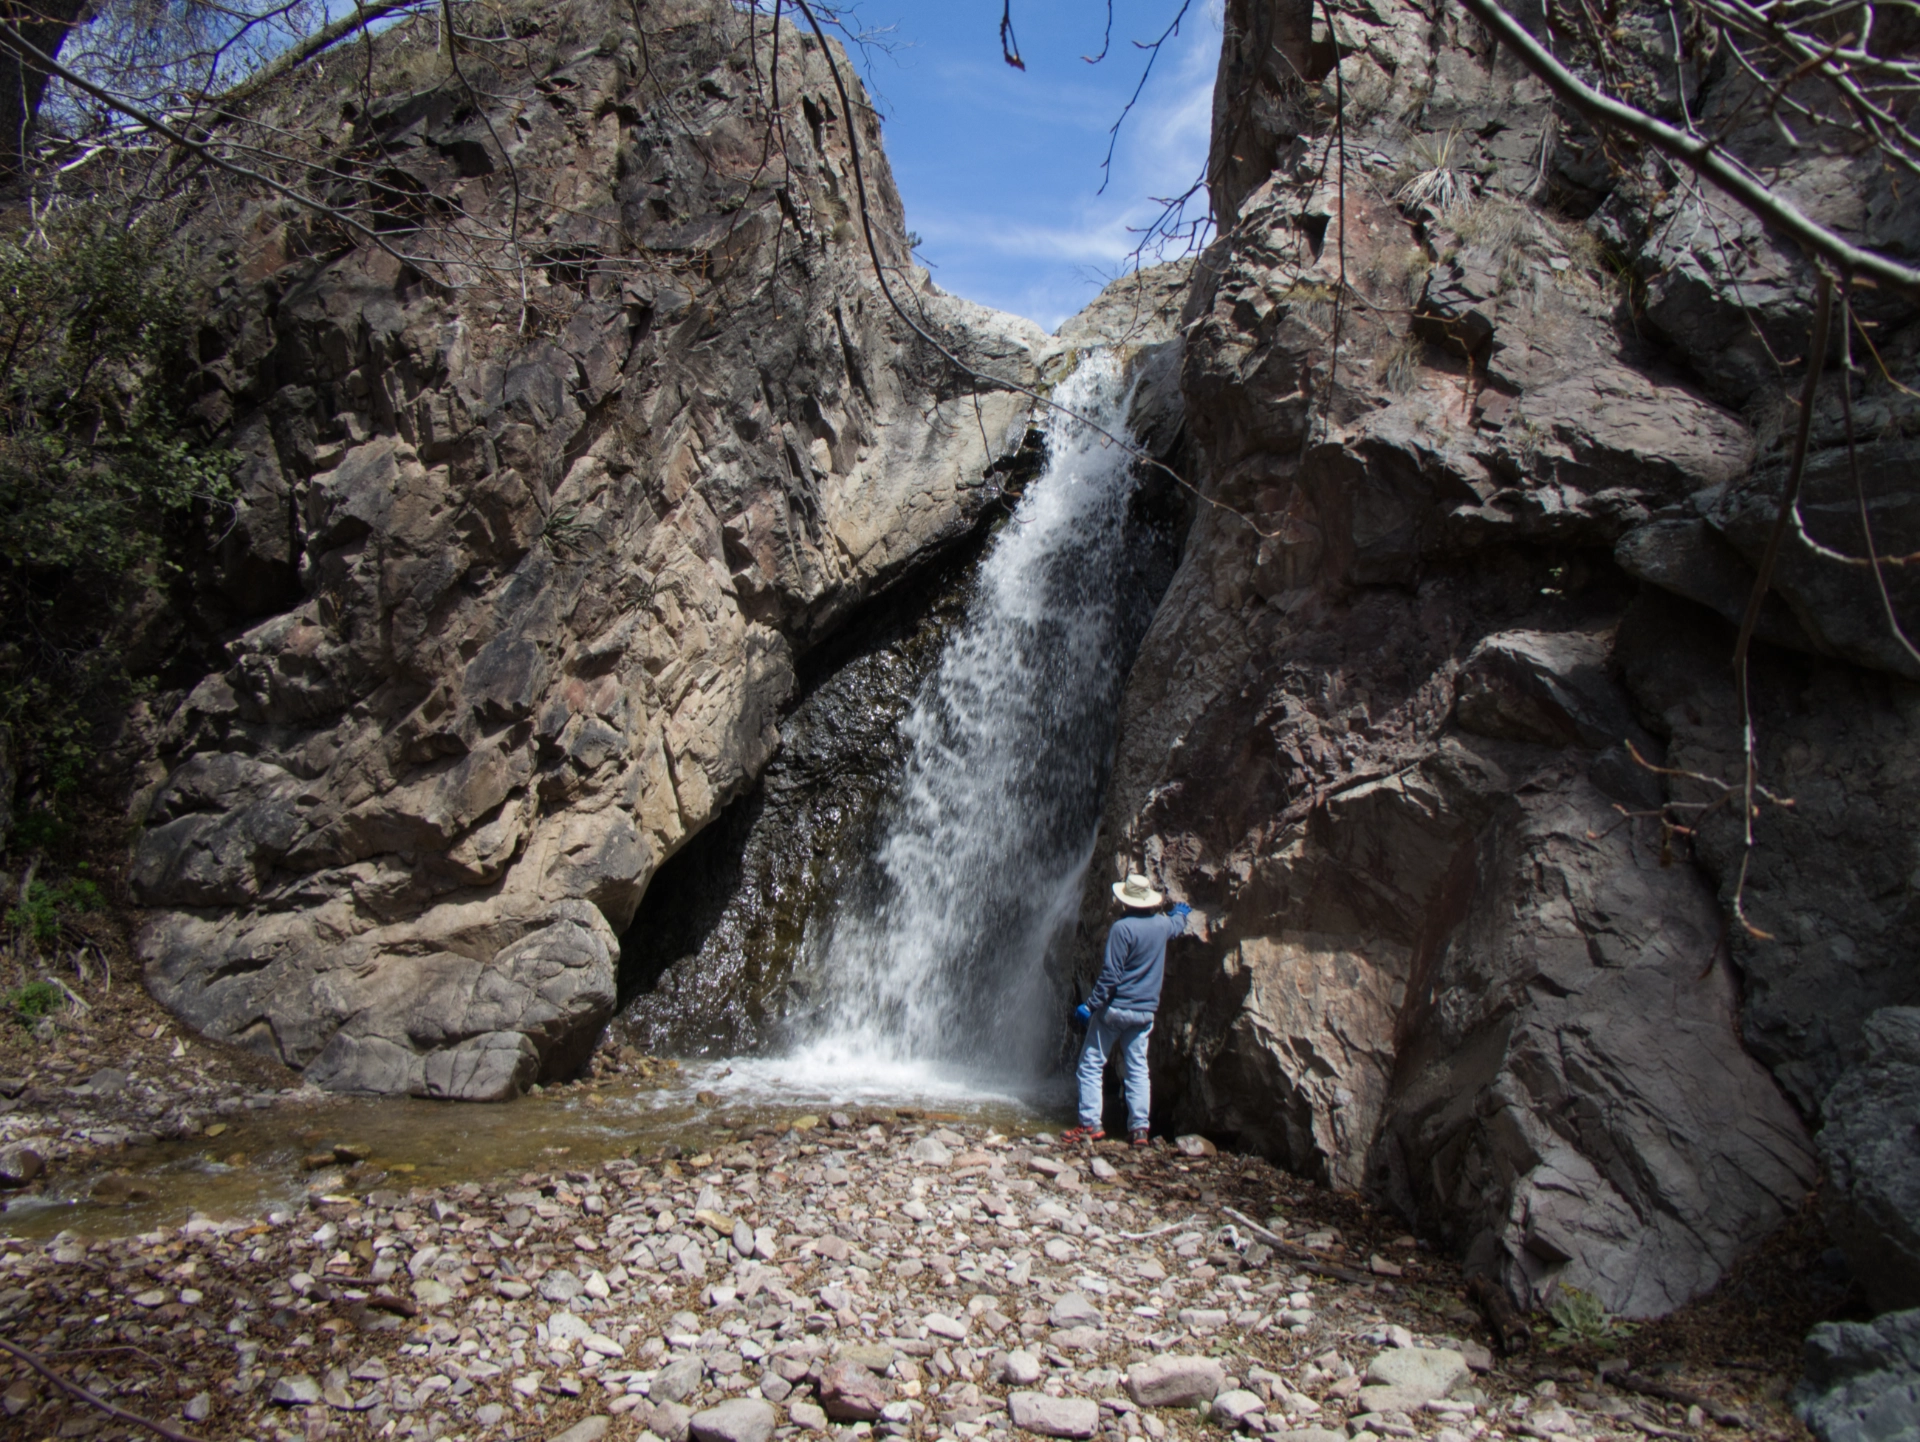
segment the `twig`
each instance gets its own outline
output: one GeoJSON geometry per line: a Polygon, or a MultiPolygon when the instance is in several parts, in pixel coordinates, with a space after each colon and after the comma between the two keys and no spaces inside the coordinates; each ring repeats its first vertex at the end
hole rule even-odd
{"type": "Polygon", "coordinates": [[[1281,533],[1264,531],[1250,516],[1208,494],[1135,442],[1114,433],[1091,418],[1018,381],[993,375],[965,362],[907,311],[893,291],[875,238],[851,100],[822,28],[808,0],[792,0],[819,40],[848,124],[846,130],[864,238],[882,295],[898,317],[962,375],[1026,397],[1036,404],[1076,422],[1127,452],[1134,459],[1161,472],[1206,505],[1239,519],[1263,539],[1277,539],[1281,533]]]}
{"type": "Polygon", "coordinates": [[[1747,931],[1758,939],[1771,939],[1771,934],[1755,926],[1744,913],[1744,886],[1755,842],[1753,831],[1757,774],[1748,672],[1751,643],[1798,496],[1805,469],[1813,410],[1825,361],[1831,319],[1832,279],[1823,269],[1818,274],[1818,292],[1809,340],[1808,366],[1802,392],[1792,457],[1775,520],[1759,565],[1739,631],[1732,663],[1740,709],[1744,765],[1743,786],[1743,856],[1733,898],[1733,911],[1747,931]]]}
{"type": "Polygon", "coordinates": [[[1222,1212],[1251,1231],[1257,1239],[1282,1252],[1311,1274],[1326,1276],[1352,1284],[1365,1285],[1375,1280],[1368,1276],[1318,1260],[1311,1250],[1289,1241],[1232,1208],[1222,1206],[1222,1212]]]}
{"type": "Polygon", "coordinates": [[[168,1423],[153,1420],[115,1405],[51,1369],[33,1353],[5,1339],[0,1339],[0,1348],[43,1376],[69,1394],[121,1421],[145,1428],[174,1442],[201,1442],[198,1438],[168,1423]]]}
{"type": "Polygon", "coordinates": [[[1121,1232],[1113,1234],[1124,1240],[1135,1241],[1148,1239],[1200,1223],[1202,1219],[1198,1213],[1183,1221],[1171,1223],[1145,1231],[1134,1233],[1121,1232]]]}
{"type": "Polygon", "coordinates": [[[1861,276],[1920,299],[1920,271],[1854,245],[1827,227],[1820,225],[1708,139],[1686,133],[1591,88],[1567,69],[1494,0],[1461,0],[1465,8],[1559,98],[1594,125],[1619,131],[1677,160],[1728,194],[1754,215],[1792,238],[1809,256],[1824,259],[1841,270],[1861,276]]]}
{"type": "Polygon", "coordinates": [[[1649,1377],[1631,1372],[1609,1374],[1607,1380],[1622,1389],[1687,1406],[1698,1406],[1716,1422],[1723,1426],[1746,1428],[1751,1424],[1745,1413],[1725,1407],[1706,1395],[1649,1377]]]}

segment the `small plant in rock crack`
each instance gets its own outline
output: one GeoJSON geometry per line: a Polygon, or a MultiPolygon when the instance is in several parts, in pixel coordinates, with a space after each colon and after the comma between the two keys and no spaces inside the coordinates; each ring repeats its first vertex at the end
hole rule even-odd
{"type": "Polygon", "coordinates": [[[1412,390],[1418,377],[1420,366],[1425,350],[1425,343],[1416,335],[1409,333],[1395,338],[1387,349],[1376,361],[1376,371],[1381,384],[1387,389],[1397,394],[1404,394],[1412,390]]]}
{"type": "Polygon", "coordinates": [[[557,555],[569,551],[584,551],[595,533],[592,526],[580,520],[576,511],[554,512],[548,517],[542,528],[542,537],[557,555]]]}
{"type": "Polygon", "coordinates": [[[1411,172],[1395,192],[1395,201],[1409,209],[1428,208],[1441,215],[1459,207],[1469,198],[1469,176],[1463,164],[1465,148],[1461,131],[1451,130],[1442,136],[1415,136],[1412,141],[1411,172]]]}
{"type": "Polygon", "coordinates": [[[1546,1309],[1556,1325],[1547,1338],[1549,1347],[1564,1348],[1579,1345],[1588,1345],[1611,1349],[1630,1337],[1636,1330],[1635,1326],[1612,1316],[1596,1296],[1578,1288],[1560,1286],[1546,1309]]]}

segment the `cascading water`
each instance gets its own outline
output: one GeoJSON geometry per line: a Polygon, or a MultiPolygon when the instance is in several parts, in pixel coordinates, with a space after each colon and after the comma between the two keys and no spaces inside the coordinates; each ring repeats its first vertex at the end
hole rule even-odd
{"type": "MultiPolygon", "coordinates": [[[[966,615],[903,725],[910,747],[904,778],[870,867],[845,892],[829,924],[807,942],[820,1000],[779,1069],[791,1080],[918,1089],[1024,1090],[1050,1069],[1063,1018],[1062,983],[1047,966],[1049,950],[1070,935],[1096,828],[1126,670],[1151,614],[1153,599],[1129,505],[1135,484],[1129,455],[1089,427],[1054,412],[1046,470],[1029,488],[981,566],[966,615]]],[[[1098,351],[1084,360],[1056,392],[1061,405],[1123,434],[1128,402],[1118,359],[1098,351]]]]}

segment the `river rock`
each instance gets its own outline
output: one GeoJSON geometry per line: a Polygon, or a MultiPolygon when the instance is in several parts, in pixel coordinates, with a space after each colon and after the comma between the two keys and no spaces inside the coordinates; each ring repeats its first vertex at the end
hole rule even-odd
{"type": "Polygon", "coordinates": [[[1864,1029],[1864,1058],[1830,1091],[1822,1108],[1827,1121],[1817,1138],[1830,1182],[1823,1195],[1830,1232],[1845,1253],[1855,1277],[1876,1311],[1920,1307],[1920,1137],[1920,1007],[1880,1009],[1869,1017],[1864,1029]]]}
{"type": "Polygon", "coordinates": [[[1052,1306],[1048,1315],[1049,1322],[1056,1327],[1069,1327],[1088,1322],[1097,1323],[1103,1318],[1098,1306],[1083,1292],[1074,1291],[1063,1294],[1052,1306]]]}
{"type": "Polygon", "coordinates": [[[1094,1399],[1081,1397],[1054,1397],[1042,1392],[1016,1391],[1007,1397],[1007,1408],[1013,1426],[1043,1436],[1078,1439],[1092,1438],[1099,1426],[1099,1405],[1094,1399]]]}
{"type": "Polygon", "coordinates": [[[1209,1416],[1214,1420],[1233,1427],[1244,1426],[1253,1415],[1265,1412],[1265,1402],[1257,1393],[1243,1389],[1236,1389],[1219,1394],[1213,1399],[1209,1408],[1209,1416]]]}
{"type": "Polygon", "coordinates": [[[38,1179],[45,1172],[45,1161],[39,1152],[31,1147],[17,1144],[0,1149],[0,1187],[15,1188],[25,1186],[38,1179]]]}
{"type": "Polygon", "coordinates": [[[1225,1373],[1220,1363],[1213,1358],[1184,1355],[1172,1355],[1133,1364],[1126,1374],[1126,1389],[1133,1402],[1144,1407],[1183,1407],[1212,1400],[1224,1386],[1225,1373]]]}
{"type": "Polygon", "coordinates": [[[648,1427],[666,1442],[685,1442],[689,1435],[692,1411],[678,1400],[662,1400],[653,1403],[648,1414],[648,1427]]]}
{"type": "Polygon", "coordinates": [[[693,1414],[688,1431],[695,1442],[768,1442],[777,1420],[773,1407],[763,1400],[742,1397],[725,1401],[712,1408],[693,1414]]]}
{"type": "Polygon", "coordinates": [[[1806,1340],[1804,1380],[1794,1399],[1798,1413],[1821,1442],[1916,1442],[1920,1437],[1920,1309],[1885,1314],[1870,1323],[1822,1323],[1815,1327],[1806,1340]]]}
{"type": "Polygon", "coordinates": [[[843,1359],[830,1364],[821,1374],[818,1393],[820,1404],[828,1416],[837,1421],[870,1421],[877,1418],[888,1399],[885,1384],[865,1367],[850,1359],[843,1359]]]}
{"type": "Polygon", "coordinates": [[[323,1400],[320,1385],[311,1377],[304,1374],[294,1374],[281,1377],[275,1382],[270,1393],[271,1400],[282,1407],[318,1405],[323,1400]]]}
{"type": "Polygon", "coordinates": [[[908,1151],[909,1159],[922,1165],[937,1166],[945,1166],[952,1162],[953,1155],[949,1149],[935,1138],[925,1136],[915,1141],[908,1151]]]}
{"type": "Polygon", "coordinates": [[[682,1356],[674,1359],[656,1372],[649,1391],[650,1397],[672,1403],[683,1403],[697,1391],[704,1377],[704,1364],[698,1356],[682,1356]]]}
{"type": "Polygon", "coordinates": [[[583,1420],[554,1435],[550,1442],[600,1442],[611,1426],[611,1417],[604,1415],[596,1415],[583,1420]]]}
{"type": "MultiPolygon", "coordinates": [[[[1416,1407],[1428,1400],[1445,1396],[1468,1378],[1468,1368],[1462,1353],[1450,1349],[1401,1347],[1379,1353],[1369,1363],[1364,1375],[1366,1383],[1418,1395],[1412,1406],[1416,1407]]],[[[1390,1407],[1373,1410],[1397,1410],[1390,1407]]]]}
{"type": "Polygon", "coordinates": [[[1007,1354],[1000,1364],[999,1379],[1011,1386],[1019,1387],[1030,1386],[1040,1380],[1044,1370],[1038,1357],[1023,1349],[1015,1349],[1007,1354]]]}
{"type": "MultiPolygon", "coordinates": [[[[328,1088],[484,1100],[576,1073],[613,1009],[618,942],[657,867],[757,778],[778,745],[777,717],[796,687],[796,659],[882,589],[928,565],[973,528],[996,499],[987,472],[1023,444],[1045,333],[900,273],[895,295],[1006,383],[954,388],[882,296],[863,248],[830,235],[849,183],[848,135],[823,121],[819,147],[796,147],[777,188],[759,184],[759,151],[733,143],[765,65],[740,67],[704,17],[661,31],[704,99],[694,110],[652,88],[651,71],[606,35],[633,36],[630,13],[606,0],[568,8],[564,55],[504,59],[477,102],[435,85],[393,105],[372,96],[340,146],[404,147],[407,194],[468,194],[476,224],[507,232],[523,204],[566,213],[564,251],[604,258],[557,280],[553,326],[475,318],[463,288],[413,284],[371,238],[243,258],[206,207],[210,305],[197,317],[196,374],[181,376],[214,440],[236,455],[236,513],[208,562],[200,614],[221,637],[217,665],[170,698],[150,730],[158,783],[143,793],[128,885],[147,912],[139,943],[155,995],[205,1035],[250,1047],[328,1088]],[[504,135],[527,193],[473,189],[474,166],[497,172],[504,135]],[[634,134],[663,139],[643,181],[632,168],[634,134]],[[545,98],[557,87],[591,100],[592,125],[545,98]],[[716,253],[725,261],[678,266],[640,258],[716,253]]],[[[813,135],[806,108],[836,90],[824,53],[795,33],[779,57],[786,130],[813,135]]],[[[882,233],[901,233],[898,197],[875,138],[865,181],[882,233]]],[[[307,133],[298,97],[276,93],[258,119],[307,133]]]]}

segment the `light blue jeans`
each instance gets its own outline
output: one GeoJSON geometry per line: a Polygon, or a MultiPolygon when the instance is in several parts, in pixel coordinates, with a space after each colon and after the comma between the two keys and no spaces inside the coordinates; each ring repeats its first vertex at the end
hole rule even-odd
{"type": "Polygon", "coordinates": [[[1102,1125],[1103,1099],[1103,1074],[1109,1056],[1118,1050],[1122,1063],[1130,1132],[1149,1128],[1150,1090],[1148,1063],[1148,1040],[1154,1021],[1154,1013],[1125,1011],[1109,1007],[1091,1020],[1078,1064],[1079,1118],[1081,1125],[1096,1128],[1102,1125]]]}

